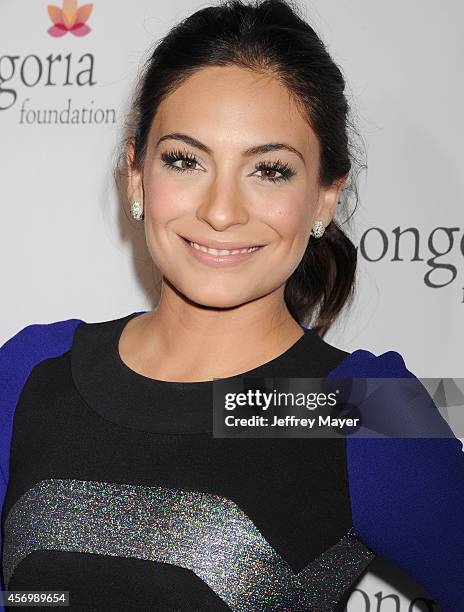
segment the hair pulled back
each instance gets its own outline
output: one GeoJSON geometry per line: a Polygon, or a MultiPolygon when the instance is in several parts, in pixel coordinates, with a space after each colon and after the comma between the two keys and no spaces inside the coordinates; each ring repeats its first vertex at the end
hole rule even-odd
{"type": "MultiPolygon", "coordinates": [[[[358,170],[367,167],[357,161],[350,138],[353,129],[349,117],[350,109],[344,92],[345,82],[341,71],[312,27],[300,15],[299,8],[290,0],[257,0],[247,3],[237,0],[226,0],[216,5],[200,9],[177,24],[157,44],[144,66],[133,97],[131,110],[127,121],[130,137],[134,139],[134,167],[140,171],[144,162],[150,128],[160,103],[194,73],[205,67],[233,65],[262,74],[272,75],[284,85],[315,133],[320,147],[319,185],[324,188],[347,176],[337,211],[345,208],[351,191],[358,198],[353,166],[357,164],[358,170]]],[[[318,239],[311,238],[300,264],[286,282],[284,296],[287,309],[298,323],[308,322],[323,337],[344,307],[351,303],[354,295],[357,254],[356,247],[340,227],[341,223],[335,217],[326,228],[324,235],[318,239]]]]}

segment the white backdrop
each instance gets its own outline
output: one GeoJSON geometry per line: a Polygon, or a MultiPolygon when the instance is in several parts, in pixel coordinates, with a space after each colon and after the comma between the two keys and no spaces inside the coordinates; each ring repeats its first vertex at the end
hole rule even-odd
{"type": "MultiPolygon", "coordinates": [[[[174,0],[166,3],[149,0],[95,0],[88,24],[91,30],[86,36],[51,37],[46,0],[0,0],[0,136],[2,209],[0,231],[2,307],[0,345],[25,325],[76,317],[88,321],[106,320],[154,307],[156,274],[146,249],[141,225],[127,219],[127,201],[118,197],[111,172],[130,93],[150,48],[174,23],[209,2],[174,0]],[[44,114],[56,110],[61,121],[43,123],[44,114]]],[[[464,5],[456,0],[439,3],[428,0],[373,2],[366,0],[300,0],[308,19],[322,37],[346,77],[359,128],[366,143],[369,169],[360,179],[361,202],[356,213],[354,242],[359,246],[359,291],[354,306],[325,339],[348,352],[362,347],[378,354],[392,349],[401,352],[409,369],[421,377],[464,377],[462,350],[464,343],[464,235],[462,154],[464,93],[462,24],[464,17],[464,5]],[[403,235],[395,258],[395,230],[416,229],[403,235]]],[[[348,605],[349,612],[425,610],[433,608],[409,603],[422,593],[407,577],[379,562],[360,582],[348,605]]]]}

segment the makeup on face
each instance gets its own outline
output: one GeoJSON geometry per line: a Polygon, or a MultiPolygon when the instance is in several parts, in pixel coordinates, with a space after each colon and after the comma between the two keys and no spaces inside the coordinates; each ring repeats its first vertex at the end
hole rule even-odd
{"type": "Polygon", "coordinates": [[[207,246],[191,241],[179,236],[189,254],[194,257],[200,262],[209,266],[218,268],[228,266],[233,266],[249,260],[259,253],[267,245],[249,247],[241,249],[235,249],[229,250],[225,249],[209,248],[207,246]]]}

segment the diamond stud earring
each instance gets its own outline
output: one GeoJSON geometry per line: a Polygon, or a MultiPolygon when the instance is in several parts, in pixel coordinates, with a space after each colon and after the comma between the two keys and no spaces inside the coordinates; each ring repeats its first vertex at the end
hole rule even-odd
{"type": "Polygon", "coordinates": [[[315,220],[312,228],[311,233],[315,238],[320,238],[324,234],[325,228],[323,222],[320,220],[315,220]]]}
{"type": "Polygon", "coordinates": [[[144,215],[142,207],[140,201],[136,200],[134,200],[131,205],[131,212],[132,216],[135,220],[140,221],[144,219],[144,215]]]}

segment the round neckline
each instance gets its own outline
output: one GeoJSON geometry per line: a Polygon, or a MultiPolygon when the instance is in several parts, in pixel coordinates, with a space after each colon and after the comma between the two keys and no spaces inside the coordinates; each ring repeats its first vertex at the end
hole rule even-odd
{"type": "Polygon", "coordinates": [[[279,361],[288,357],[295,351],[297,351],[309,333],[315,334],[314,330],[300,326],[304,333],[289,347],[282,353],[268,361],[261,364],[253,368],[231,376],[223,377],[202,381],[167,381],[146,376],[134,370],[123,361],[119,349],[119,343],[124,329],[130,320],[140,315],[147,313],[149,311],[140,311],[131,313],[120,320],[120,324],[116,328],[112,345],[112,350],[119,367],[135,380],[137,379],[144,382],[144,384],[153,384],[153,386],[163,386],[181,390],[194,389],[201,389],[212,385],[214,381],[222,381],[233,380],[239,377],[260,374],[262,370],[273,366],[279,361]]]}
{"type": "Polygon", "coordinates": [[[132,318],[149,311],[137,311],[116,319],[90,323],[83,321],[76,327],[71,348],[71,370],[75,388],[89,409],[113,425],[129,430],[162,435],[194,434],[213,435],[213,402],[215,381],[237,382],[241,377],[274,378],[322,377],[347,354],[326,344],[313,329],[301,326],[305,333],[285,351],[273,359],[245,372],[225,378],[191,382],[165,381],[147,377],[131,369],[122,359],[119,353],[119,340],[125,325],[132,318]]]}

